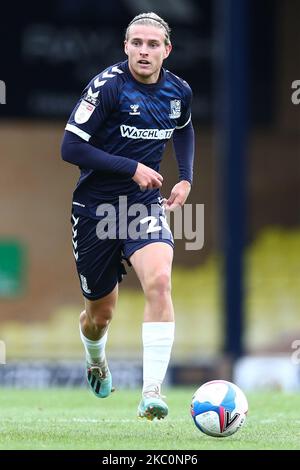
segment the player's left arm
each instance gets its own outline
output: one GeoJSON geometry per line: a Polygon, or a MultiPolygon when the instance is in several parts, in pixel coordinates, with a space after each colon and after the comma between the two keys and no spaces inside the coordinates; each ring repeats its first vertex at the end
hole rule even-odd
{"type": "Polygon", "coordinates": [[[193,178],[193,169],[195,145],[194,129],[191,120],[191,111],[192,91],[186,82],[184,82],[184,96],[182,113],[173,134],[173,144],[179,171],[179,182],[174,186],[168,199],[164,201],[165,208],[171,211],[183,206],[190,192],[193,178]]]}
{"type": "Polygon", "coordinates": [[[190,121],[189,124],[183,128],[175,130],[173,136],[173,143],[179,170],[179,181],[172,189],[170,196],[165,202],[166,209],[171,211],[183,206],[190,192],[193,176],[194,146],[194,131],[192,123],[190,121]]]}

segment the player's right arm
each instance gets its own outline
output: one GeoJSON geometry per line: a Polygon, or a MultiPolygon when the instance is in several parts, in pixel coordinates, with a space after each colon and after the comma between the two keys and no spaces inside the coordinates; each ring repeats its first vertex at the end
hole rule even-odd
{"type": "Polygon", "coordinates": [[[124,157],[110,154],[87,143],[78,136],[66,131],[63,139],[61,151],[63,160],[69,163],[73,164],[82,168],[91,169],[99,171],[108,171],[130,177],[139,185],[142,190],[158,188],[162,186],[163,177],[159,173],[143,164],[124,157]]]}
{"type": "Polygon", "coordinates": [[[98,171],[109,171],[115,173],[121,174],[125,177],[134,176],[137,166],[137,162],[128,158],[110,154],[90,144],[90,140],[97,131],[103,124],[112,111],[117,105],[119,93],[117,75],[123,72],[117,67],[112,67],[92,79],[83,92],[81,97],[73,111],[66,126],[61,148],[62,159],[81,168],[90,169],[98,171]]]}
{"type": "Polygon", "coordinates": [[[62,159],[67,162],[86,169],[90,169],[98,171],[107,171],[122,175],[125,177],[133,177],[137,168],[137,162],[128,158],[116,155],[113,155],[93,146],[75,134],[67,130],[64,135],[61,148],[62,159]]]}
{"type": "Polygon", "coordinates": [[[152,169],[141,163],[138,163],[135,174],[134,175],[132,179],[139,185],[141,190],[143,190],[159,188],[162,186],[163,178],[159,173],[152,169]]]}
{"type": "Polygon", "coordinates": [[[99,171],[107,171],[128,177],[132,177],[135,182],[143,189],[150,189],[160,187],[162,179],[161,175],[152,169],[129,158],[117,155],[113,155],[90,144],[90,139],[102,125],[105,125],[105,121],[110,114],[118,105],[119,92],[118,88],[116,74],[124,73],[116,66],[105,71],[93,79],[85,89],[81,98],[74,109],[66,126],[66,131],[63,138],[61,149],[62,159],[67,162],[83,168],[99,171]]]}

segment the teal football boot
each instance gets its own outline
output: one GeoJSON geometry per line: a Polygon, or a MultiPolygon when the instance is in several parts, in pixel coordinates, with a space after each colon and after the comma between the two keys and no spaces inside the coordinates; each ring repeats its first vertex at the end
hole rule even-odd
{"type": "Polygon", "coordinates": [[[156,418],[157,420],[164,419],[168,414],[168,406],[163,400],[161,396],[158,392],[154,391],[150,391],[143,394],[142,399],[138,407],[138,416],[141,418],[145,418],[151,421],[156,418]]]}
{"type": "Polygon", "coordinates": [[[87,362],[86,369],[86,374],[87,380],[89,387],[96,397],[101,398],[105,398],[109,396],[112,391],[115,391],[112,387],[112,376],[109,369],[106,361],[103,363],[91,363],[87,362]]]}

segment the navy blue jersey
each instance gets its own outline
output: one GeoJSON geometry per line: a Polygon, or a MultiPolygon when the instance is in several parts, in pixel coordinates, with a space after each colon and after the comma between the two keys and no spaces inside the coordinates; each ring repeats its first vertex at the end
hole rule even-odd
{"type": "MultiPolygon", "coordinates": [[[[156,84],[143,84],[134,79],[129,69],[128,61],[124,61],[108,68],[92,79],[84,90],[80,99],[73,111],[65,129],[77,135],[85,141],[109,154],[122,156],[144,164],[158,171],[164,149],[168,140],[172,137],[173,131],[187,125],[191,118],[191,103],[192,93],[189,86],[186,82],[170,72],[162,68],[159,80],[156,84]]],[[[98,171],[81,168],[81,174],[73,195],[73,203],[81,214],[95,216],[97,206],[104,202],[117,203],[119,195],[127,195],[129,204],[137,202],[146,204],[150,203],[159,196],[159,189],[142,192],[132,178],[106,171],[98,171]]]]}

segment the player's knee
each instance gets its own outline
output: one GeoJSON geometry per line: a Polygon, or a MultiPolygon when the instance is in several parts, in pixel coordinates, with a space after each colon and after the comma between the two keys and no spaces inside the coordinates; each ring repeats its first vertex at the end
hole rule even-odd
{"type": "Polygon", "coordinates": [[[85,310],[87,323],[97,331],[107,327],[110,322],[112,318],[117,299],[117,286],[111,293],[104,297],[100,299],[93,301],[86,300],[85,304],[86,308],[85,310]]]}
{"type": "Polygon", "coordinates": [[[107,305],[90,306],[90,308],[88,308],[86,313],[89,318],[90,322],[97,329],[102,329],[108,326],[112,318],[113,314],[113,305],[109,305],[105,304],[107,305]]]}
{"type": "Polygon", "coordinates": [[[161,270],[152,275],[146,283],[146,287],[145,290],[146,296],[152,297],[153,296],[163,296],[170,293],[171,289],[171,279],[169,271],[161,270]]]}
{"type": "Polygon", "coordinates": [[[107,315],[100,315],[93,317],[93,319],[92,320],[95,328],[101,330],[107,327],[108,327],[112,317],[107,315]]]}
{"type": "Polygon", "coordinates": [[[107,311],[103,311],[92,316],[92,320],[93,326],[97,329],[101,330],[107,327],[111,321],[112,317],[112,313],[107,311]]]}

